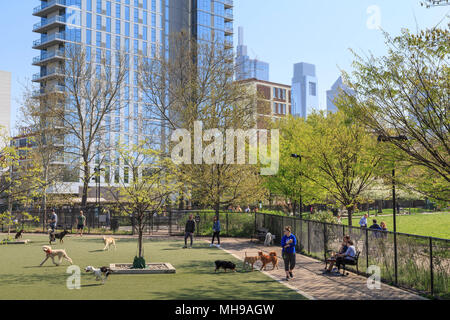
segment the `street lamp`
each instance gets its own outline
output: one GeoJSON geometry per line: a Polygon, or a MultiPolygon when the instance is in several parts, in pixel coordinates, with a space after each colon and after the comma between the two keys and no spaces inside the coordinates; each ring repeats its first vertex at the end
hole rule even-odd
{"type": "MultiPolygon", "coordinates": [[[[396,216],[396,204],[395,183],[395,164],[392,170],[392,186],[393,208],[393,221],[394,243],[394,247],[395,279],[395,283],[398,283],[397,274],[398,276],[397,263],[397,239],[396,216]]],[[[398,136],[391,136],[379,135],[378,138],[378,142],[390,142],[395,140],[398,141],[407,141],[408,139],[407,137],[402,135],[398,136]]]]}
{"type": "MultiPolygon", "coordinates": [[[[300,205],[299,203],[300,211],[300,219],[302,216],[302,209],[303,205],[302,200],[302,189],[301,180],[300,183],[300,205]]],[[[293,158],[295,158],[299,159],[300,163],[301,163],[302,160],[302,156],[298,154],[291,154],[292,159],[293,158]]],[[[300,177],[302,175],[301,171],[300,173],[300,177]]]]}
{"type": "Polygon", "coordinates": [[[100,172],[105,170],[104,168],[100,168],[100,166],[98,166],[94,168],[95,175],[96,189],[96,202],[97,210],[99,210],[100,202],[100,197],[101,193],[100,186],[100,172]]]}

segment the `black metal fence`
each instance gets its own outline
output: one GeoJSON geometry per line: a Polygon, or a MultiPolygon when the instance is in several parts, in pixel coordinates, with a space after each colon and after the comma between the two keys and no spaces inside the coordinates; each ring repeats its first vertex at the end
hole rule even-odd
{"type": "Polygon", "coordinates": [[[264,228],[275,234],[278,244],[283,234],[283,227],[289,225],[298,239],[297,249],[301,252],[324,261],[327,250],[338,250],[344,235],[349,235],[360,254],[358,262],[359,270],[365,270],[372,265],[379,266],[381,273],[381,277],[384,282],[402,287],[409,288],[437,297],[450,299],[450,240],[377,230],[321,222],[290,217],[255,213],[255,229],[264,228]]]}

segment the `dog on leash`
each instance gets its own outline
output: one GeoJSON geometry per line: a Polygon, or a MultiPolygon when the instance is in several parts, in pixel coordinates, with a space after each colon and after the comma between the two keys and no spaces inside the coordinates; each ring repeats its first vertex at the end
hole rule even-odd
{"type": "Polygon", "coordinates": [[[15,238],[16,239],[22,238],[22,235],[24,231],[24,229],[22,229],[16,233],[15,238]]]}
{"type": "Polygon", "coordinates": [[[273,243],[273,241],[275,237],[269,232],[267,232],[265,238],[264,245],[267,246],[271,246],[273,243]]]}
{"type": "Polygon", "coordinates": [[[243,269],[246,269],[246,265],[251,266],[251,271],[253,271],[253,267],[255,263],[255,262],[259,260],[259,256],[247,256],[247,254],[245,251],[245,256],[243,265],[243,269]]]}
{"type": "Polygon", "coordinates": [[[114,249],[116,249],[116,245],[115,240],[113,237],[107,237],[103,236],[103,239],[105,246],[103,249],[104,250],[108,249],[109,251],[110,246],[113,245],[114,247],[114,249]]]}
{"type": "Polygon", "coordinates": [[[56,239],[59,239],[60,241],[60,243],[64,243],[63,238],[64,238],[66,234],[71,233],[66,229],[59,233],[54,233],[50,228],[49,230],[49,244],[53,243],[51,242],[56,242],[56,239]]]}
{"type": "Polygon", "coordinates": [[[42,248],[46,255],[45,259],[41,262],[40,266],[41,266],[50,258],[51,258],[53,263],[57,266],[62,263],[63,258],[70,262],[70,264],[74,264],[73,263],[72,259],[68,256],[64,249],[57,249],[53,250],[50,246],[43,246],[42,248]],[[57,257],[59,261],[55,262],[55,261],[55,257],[57,257]]]}
{"type": "Polygon", "coordinates": [[[92,273],[96,276],[96,280],[99,281],[101,280],[103,284],[104,284],[110,273],[111,274],[112,273],[111,269],[107,267],[104,266],[99,268],[96,268],[92,266],[87,266],[85,269],[86,272],[94,272],[92,273]]]}
{"type": "Polygon", "coordinates": [[[260,251],[258,254],[262,262],[262,266],[260,270],[260,271],[264,268],[265,271],[268,263],[272,263],[273,267],[272,271],[273,270],[274,270],[276,266],[278,270],[278,259],[277,255],[275,251],[270,252],[269,255],[262,254],[264,253],[260,251]]]}
{"type": "Polygon", "coordinates": [[[223,268],[227,273],[227,269],[229,269],[235,272],[236,272],[236,265],[233,263],[229,261],[225,261],[217,260],[216,262],[215,260],[216,269],[215,267],[215,272],[221,268],[223,268]]]}

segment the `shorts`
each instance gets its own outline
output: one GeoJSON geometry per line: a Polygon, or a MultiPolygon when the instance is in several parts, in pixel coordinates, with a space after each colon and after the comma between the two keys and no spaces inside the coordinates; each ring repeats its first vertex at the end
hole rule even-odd
{"type": "Polygon", "coordinates": [[[77,228],[77,230],[79,230],[82,229],[80,230],[84,229],[84,225],[78,225],[77,228]]]}

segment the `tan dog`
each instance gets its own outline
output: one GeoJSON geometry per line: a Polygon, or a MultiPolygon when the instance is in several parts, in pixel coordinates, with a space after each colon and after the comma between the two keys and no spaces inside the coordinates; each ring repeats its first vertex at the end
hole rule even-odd
{"type": "Polygon", "coordinates": [[[274,270],[276,266],[278,270],[278,260],[276,252],[273,251],[269,253],[269,255],[262,254],[264,253],[260,251],[258,254],[262,262],[262,266],[260,270],[261,270],[264,268],[265,271],[268,263],[272,263],[273,267],[272,271],[273,270],[274,270]]]}
{"type": "Polygon", "coordinates": [[[70,264],[73,264],[72,259],[66,254],[65,250],[61,249],[57,249],[53,250],[50,246],[43,246],[42,248],[43,250],[46,254],[46,258],[41,262],[40,266],[41,266],[50,258],[51,258],[53,263],[58,266],[60,264],[61,264],[63,258],[70,262],[70,264]],[[55,262],[54,258],[57,256],[58,258],[58,262],[55,262]]]}
{"type": "Polygon", "coordinates": [[[243,269],[246,269],[246,266],[248,265],[250,266],[251,264],[251,271],[253,271],[253,267],[255,262],[259,260],[259,256],[247,256],[247,254],[245,251],[245,256],[244,260],[243,269]]]}
{"type": "Polygon", "coordinates": [[[109,251],[110,246],[113,245],[115,250],[116,248],[115,239],[112,237],[107,237],[103,236],[103,239],[105,246],[103,249],[104,250],[108,249],[109,251]]]}

